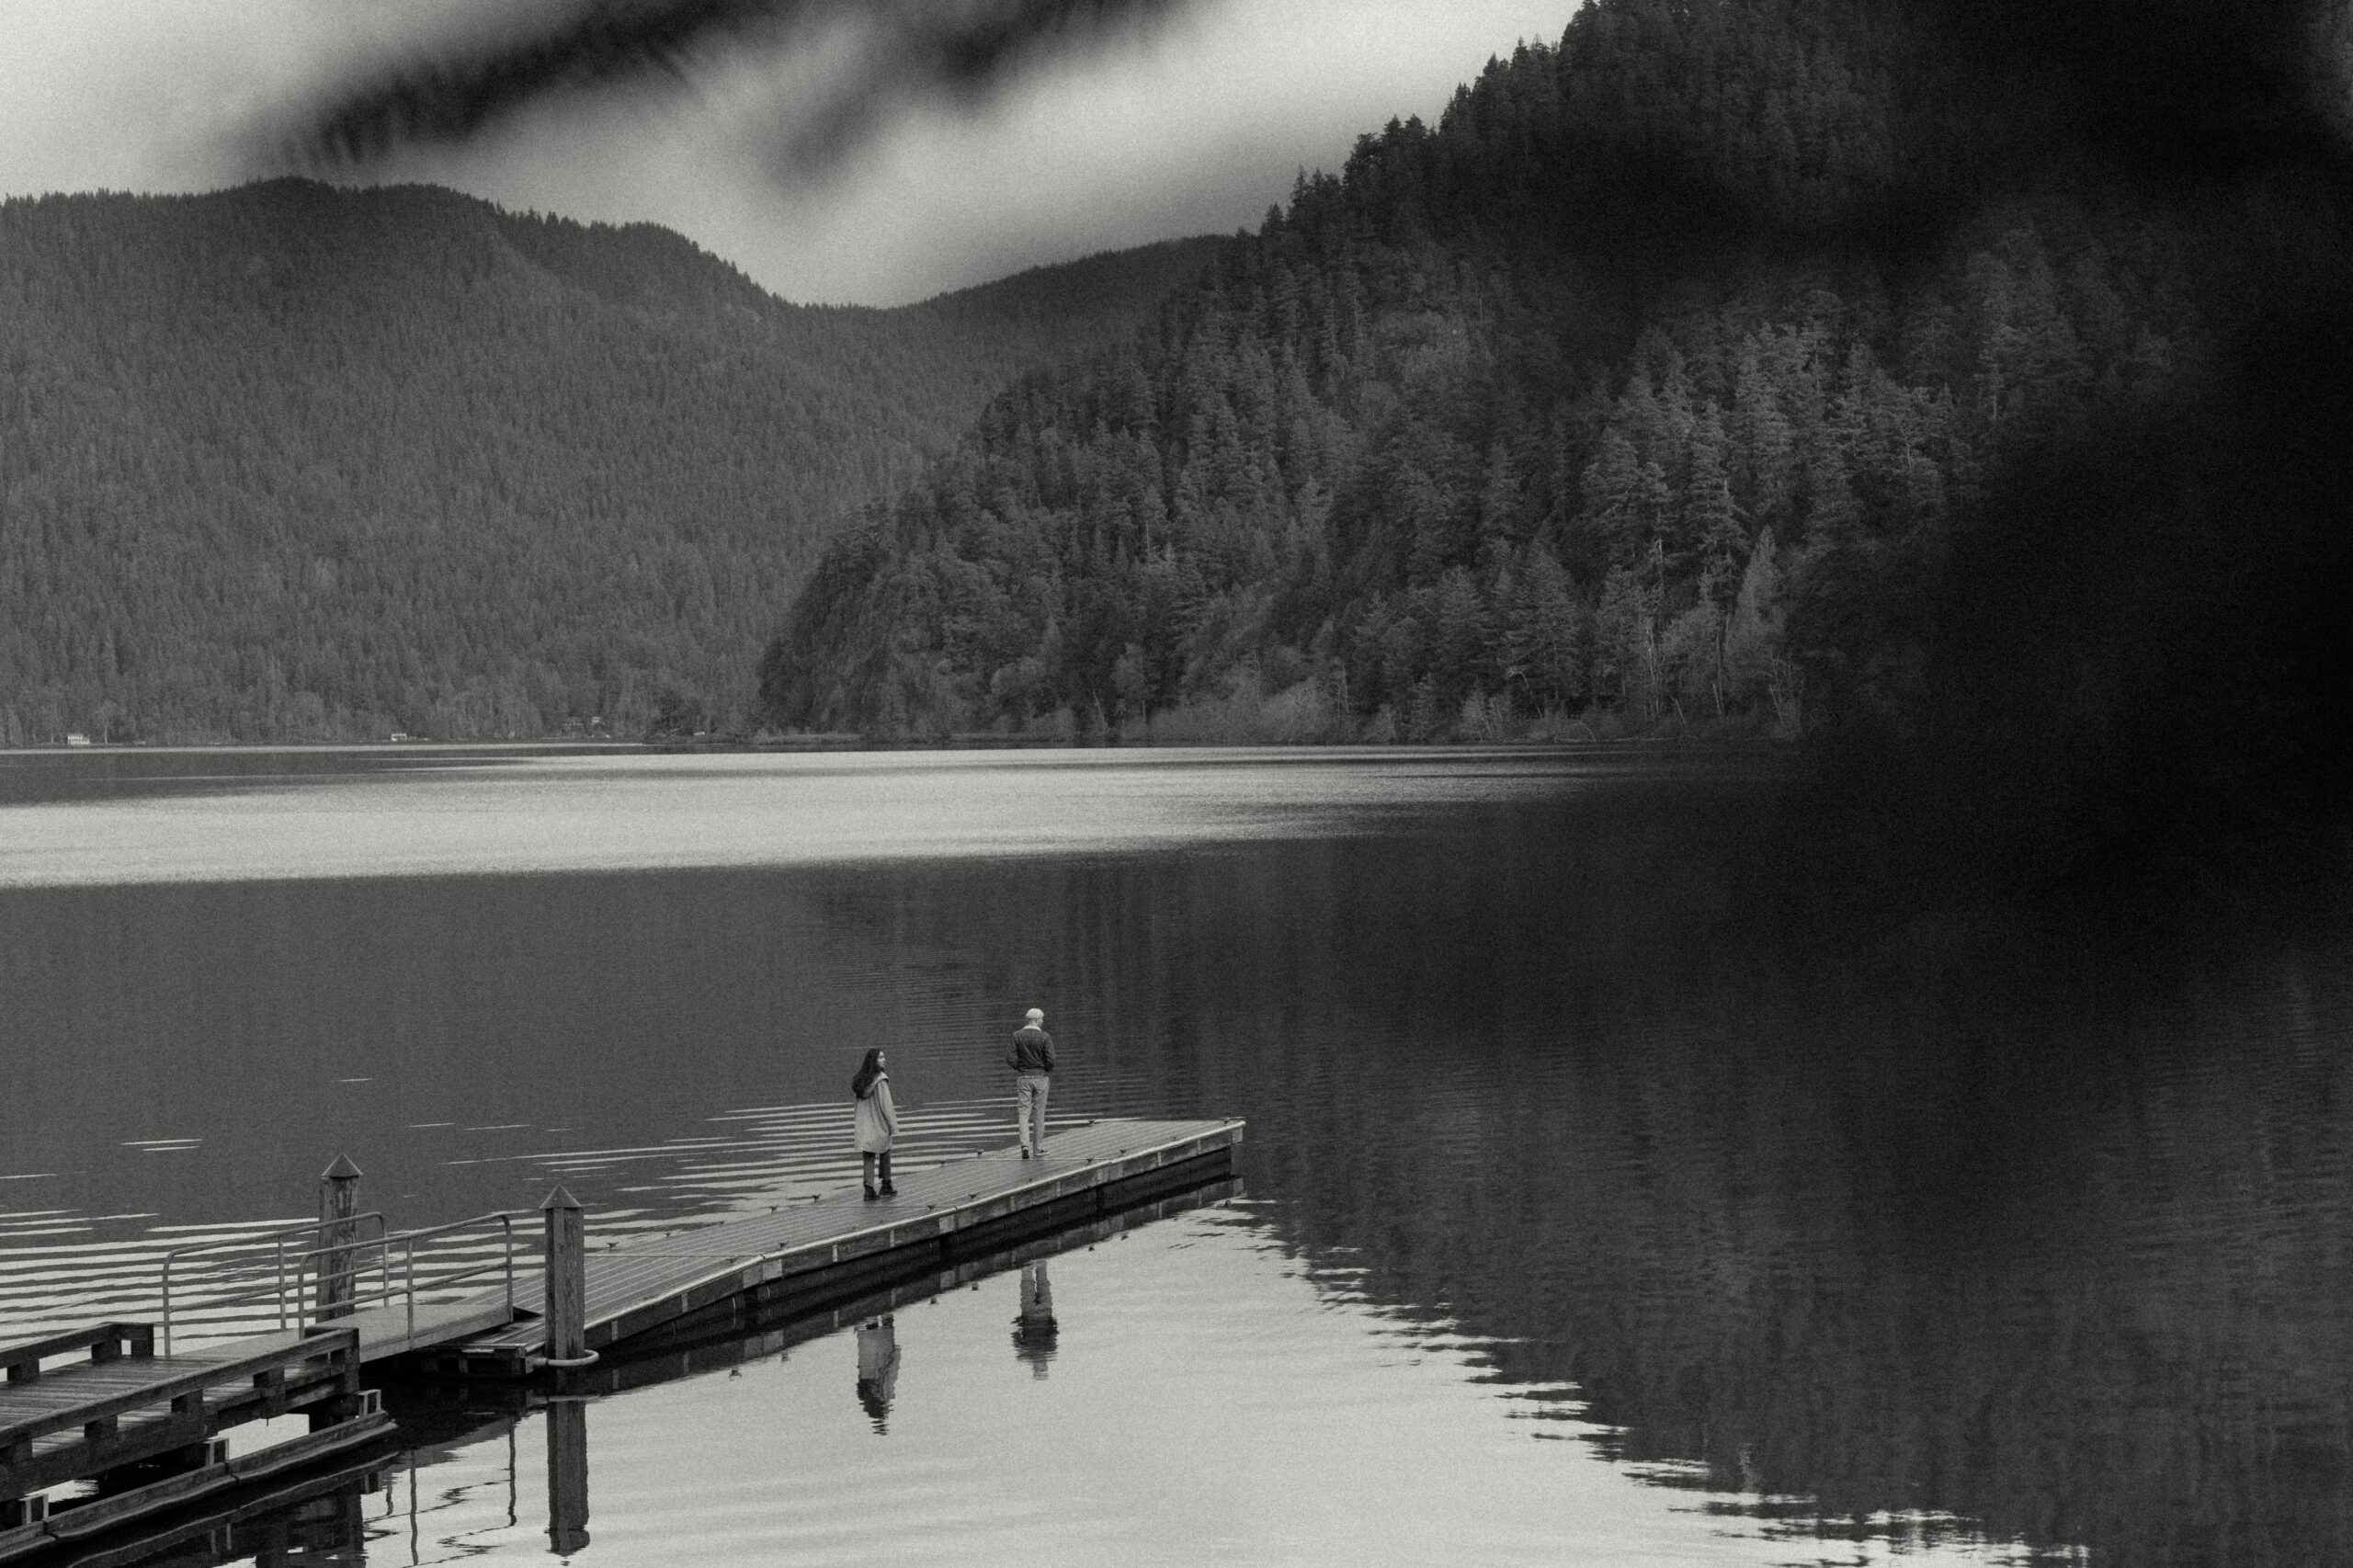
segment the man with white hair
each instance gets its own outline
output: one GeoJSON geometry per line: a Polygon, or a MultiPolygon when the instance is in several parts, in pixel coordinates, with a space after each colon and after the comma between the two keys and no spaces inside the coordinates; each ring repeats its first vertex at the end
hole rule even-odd
{"type": "Polygon", "coordinates": [[[1045,1013],[1039,1007],[1029,1008],[1024,1025],[1014,1036],[1004,1062],[1016,1073],[1017,1113],[1021,1158],[1043,1157],[1045,1151],[1045,1119],[1051,1074],[1055,1062],[1054,1040],[1043,1027],[1045,1013]]]}

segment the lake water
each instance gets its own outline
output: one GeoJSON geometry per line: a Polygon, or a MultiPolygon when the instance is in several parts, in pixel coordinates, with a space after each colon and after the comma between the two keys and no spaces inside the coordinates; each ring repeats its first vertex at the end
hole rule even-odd
{"type": "Polygon", "coordinates": [[[2343,1562],[2353,1551],[2353,939],[2333,925],[2209,940],[1991,911],[1900,919],[1819,890],[1768,827],[1767,759],[1625,752],[1057,753],[680,756],[426,751],[0,754],[0,1323],[153,1311],[155,1256],[188,1236],[311,1213],[317,1173],[343,1152],[400,1225],[533,1205],[559,1180],[588,1204],[593,1238],[676,1227],[847,1178],[846,1079],[867,1046],[887,1046],[914,1165],[1011,1141],[998,1039],[1035,1002],[1063,1046],[1056,1114],[1248,1118],[1237,1196],[1014,1267],[866,1328],[724,1346],[677,1378],[581,1405],[404,1396],[410,1450],[381,1485],[240,1528],[230,1561],[416,1562],[566,1554],[586,1563],[931,1562],[2343,1562]],[[585,1433],[586,1543],[551,1518],[548,1454],[585,1433]]]}

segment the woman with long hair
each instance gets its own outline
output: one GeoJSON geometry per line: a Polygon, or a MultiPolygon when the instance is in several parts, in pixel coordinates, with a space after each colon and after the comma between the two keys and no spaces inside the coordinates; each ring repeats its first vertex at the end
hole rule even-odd
{"type": "Polygon", "coordinates": [[[870,1200],[896,1196],[892,1179],[891,1151],[896,1129],[896,1116],[888,1077],[884,1070],[884,1052],[879,1048],[869,1051],[851,1085],[855,1104],[855,1143],[862,1157],[864,1197],[870,1200]],[[880,1187],[876,1178],[879,1160],[880,1187]]]}

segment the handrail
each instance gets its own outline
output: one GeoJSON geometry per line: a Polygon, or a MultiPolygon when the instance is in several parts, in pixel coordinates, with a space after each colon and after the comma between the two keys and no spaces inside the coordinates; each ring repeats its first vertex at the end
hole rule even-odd
{"type": "Polygon", "coordinates": [[[428,1238],[497,1221],[502,1229],[500,1257],[495,1265],[487,1263],[447,1275],[428,1284],[442,1287],[484,1273],[495,1267],[503,1270],[507,1308],[511,1317],[515,1301],[514,1250],[514,1220],[529,1212],[522,1210],[499,1210],[456,1221],[392,1234],[384,1239],[384,1265],[389,1278],[391,1244],[397,1241],[403,1244],[406,1316],[404,1340],[413,1345],[415,1335],[416,1281],[415,1277],[415,1243],[428,1238]]]}
{"type": "Polygon", "coordinates": [[[390,1240],[420,1239],[495,1221],[503,1221],[511,1233],[512,1221],[520,1218],[529,1219],[534,1210],[495,1210],[463,1220],[446,1222],[438,1225],[391,1233],[390,1240]]]}
{"type": "MultiPolygon", "coordinates": [[[[217,1307],[275,1298],[279,1329],[316,1322],[319,1289],[325,1281],[320,1260],[335,1259],[335,1272],[357,1282],[370,1271],[378,1275],[371,1305],[389,1308],[396,1293],[405,1300],[407,1339],[415,1339],[418,1244],[495,1221],[501,1229],[498,1257],[457,1270],[427,1276],[421,1288],[440,1289],[498,1269],[504,1276],[507,1308],[512,1312],[515,1299],[515,1221],[531,1211],[502,1210],[409,1231],[390,1232],[380,1211],[171,1248],[164,1256],[162,1323],[165,1355],[170,1354],[173,1326],[172,1270],[183,1254],[271,1247],[274,1265],[272,1279],[247,1289],[209,1294],[203,1304],[217,1307]],[[290,1255],[284,1244],[288,1238],[363,1221],[374,1221],[378,1234],[348,1240],[336,1239],[290,1255]],[[395,1247],[400,1251],[400,1285],[393,1284],[395,1247]],[[371,1266],[365,1256],[371,1251],[378,1256],[371,1266]]],[[[356,1310],[363,1298],[356,1290],[347,1306],[356,1310]]]]}
{"type": "MultiPolygon", "coordinates": [[[[244,1233],[166,1249],[162,1256],[161,1284],[164,1351],[168,1357],[172,1344],[172,1277],[174,1267],[184,1258],[199,1253],[257,1249],[266,1244],[273,1246],[277,1267],[276,1292],[279,1299],[278,1327],[288,1327],[284,1307],[285,1281],[285,1238],[346,1225],[356,1226],[373,1221],[380,1238],[389,1230],[389,1221],[381,1211],[365,1211],[352,1215],[291,1224],[253,1233],[244,1233]]],[[[358,1237],[335,1248],[313,1249],[313,1253],[331,1250],[352,1250],[367,1244],[358,1237]]],[[[216,1302],[246,1300],[263,1291],[213,1298],[216,1302]]]]}
{"type": "Polygon", "coordinates": [[[297,1233],[324,1230],[332,1226],[375,1221],[381,1232],[389,1230],[387,1218],[381,1211],[365,1211],[347,1217],[294,1223],[255,1232],[243,1232],[202,1242],[186,1244],[165,1250],[161,1256],[167,1261],[199,1252],[256,1247],[297,1233]]]}

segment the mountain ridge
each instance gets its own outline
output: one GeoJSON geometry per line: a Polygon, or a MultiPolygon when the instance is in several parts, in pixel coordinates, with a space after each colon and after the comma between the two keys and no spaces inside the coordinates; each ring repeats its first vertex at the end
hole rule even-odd
{"type": "Polygon", "coordinates": [[[430,186],[350,189],[289,178],[199,197],[51,196],[0,204],[0,740],[54,740],[70,729],[114,739],[339,739],[404,732],[482,739],[716,720],[740,710],[767,623],[831,530],[863,500],[913,476],[1013,373],[1120,331],[1222,242],[1179,241],[1065,264],[1076,308],[1048,315],[1030,304],[1040,282],[1015,278],[898,308],[791,305],[669,230],[514,213],[430,186]]]}
{"type": "Polygon", "coordinates": [[[1749,733],[1802,735],[1883,840],[1862,859],[1938,850],[1955,865],[2089,866],[2241,824],[2252,836],[2353,790],[2335,714],[2353,687],[2335,608],[2348,566],[2334,516],[2348,380],[2323,347],[2347,341],[2347,155],[2325,62],[2306,58],[2305,6],[2162,26],[2120,6],[2068,12],[1885,0],[1596,0],[1552,43],[1525,44],[1461,90],[1438,125],[1392,121],[1171,297],[1134,336],[1009,387],[949,458],[829,548],[763,661],[763,703],[779,726],[920,736],[990,731],[1113,739],[1415,741],[1749,733]],[[2134,127],[2216,130],[2200,158],[2168,161],[2134,127]]]}

